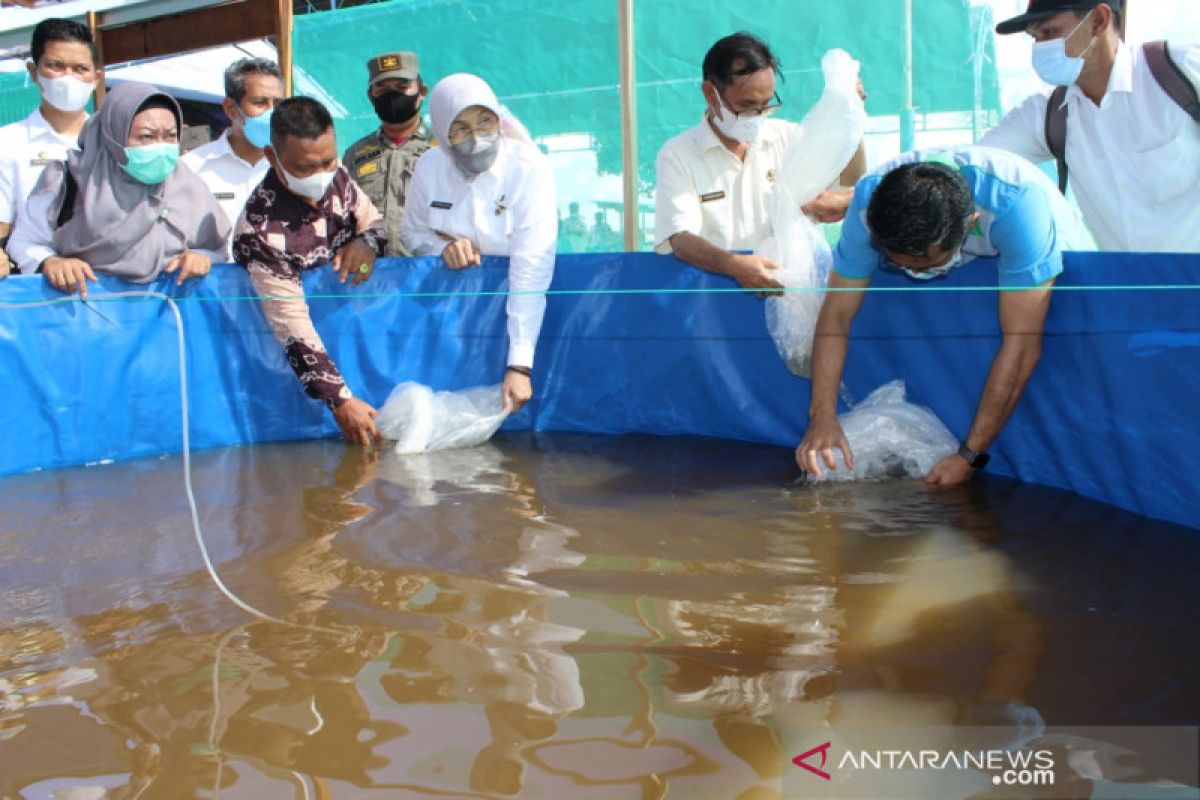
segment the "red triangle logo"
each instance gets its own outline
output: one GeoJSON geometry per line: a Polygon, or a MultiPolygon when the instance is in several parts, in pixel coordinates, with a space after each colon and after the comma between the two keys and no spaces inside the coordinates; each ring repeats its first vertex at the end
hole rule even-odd
{"type": "Polygon", "coordinates": [[[827,761],[828,751],[832,743],[828,741],[797,756],[792,760],[794,764],[828,781],[831,780],[831,775],[823,770],[827,761]],[[820,763],[819,767],[808,764],[806,760],[820,753],[820,763]]]}

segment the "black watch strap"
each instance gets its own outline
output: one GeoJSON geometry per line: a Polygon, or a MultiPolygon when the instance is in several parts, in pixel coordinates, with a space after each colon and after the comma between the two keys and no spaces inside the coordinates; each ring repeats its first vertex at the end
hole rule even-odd
{"type": "Polygon", "coordinates": [[[962,457],[972,468],[981,469],[985,467],[990,459],[989,453],[972,450],[964,441],[958,449],[958,455],[962,457]]]}

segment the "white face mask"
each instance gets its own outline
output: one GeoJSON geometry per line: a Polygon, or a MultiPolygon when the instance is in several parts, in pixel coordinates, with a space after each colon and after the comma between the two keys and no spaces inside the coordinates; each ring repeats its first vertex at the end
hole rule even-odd
{"type": "Polygon", "coordinates": [[[739,118],[736,113],[727,107],[719,92],[717,92],[720,116],[711,116],[713,123],[720,132],[727,137],[743,143],[751,143],[758,139],[761,133],[766,117],[762,115],[745,118],[739,118]]]}
{"type": "Polygon", "coordinates": [[[94,83],[86,83],[68,75],[55,78],[48,78],[38,73],[37,81],[44,99],[51,106],[61,111],[71,113],[83,110],[92,96],[94,89],[94,83]]]}
{"type": "Polygon", "coordinates": [[[279,172],[284,179],[289,190],[298,195],[317,202],[324,196],[337,172],[336,169],[326,172],[318,171],[307,177],[299,178],[290,174],[280,164],[279,172]]]}
{"type": "Polygon", "coordinates": [[[1096,39],[1092,39],[1079,56],[1068,56],[1066,52],[1066,41],[1073,36],[1092,14],[1090,10],[1075,28],[1064,37],[1035,43],[1033,47],[1032,61],[1034,70],[1043,81],[1053,85],[1068,86],[1076,82],[1083,69],[1086,54],[1096,39]]]}
{"type": "Polygon", "coordinates": [[[948,262],[940,266],[918,271],[903,267],[897,267],[904,273],[911,278],[920,281],[929,281],[946,275],[956,268],[962,265],[963,254],[960,248],[948,262]]]}

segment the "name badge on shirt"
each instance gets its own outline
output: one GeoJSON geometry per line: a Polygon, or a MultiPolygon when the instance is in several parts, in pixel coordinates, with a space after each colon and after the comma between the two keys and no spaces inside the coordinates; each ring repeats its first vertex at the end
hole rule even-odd
{"type": "Polygon", "coordinates": [[[30,159],[30,166],[45,166],[51,163],[55,163],[66,160],[64,159],[60,159],[41,157],[30,159]]]}
{"type": "Polygon", "coordinates": [[[377,173],[379,170],[379,163],[372,161],[363,164],[357,169],[357,174],[360,178],[368,175],[377,173]]]}
{"type": "Polygon", "coordinates": [[[700,202],[705,203],[722,199],[726,196],[723,190],[712,192],[700,195],[700,202]]]}
{"type": "Polygon", "coordinates": [[[453,203],[448,202],[444,201],[431,201],[431,207],[438,209],[449,210],[453,208],[453,203]]]}
{"type": "Polygon", "coordinates": [[[235,193],[231,192],[214,192],[214,198],[218,200],[232,200],[236,197],[235,193]]]}

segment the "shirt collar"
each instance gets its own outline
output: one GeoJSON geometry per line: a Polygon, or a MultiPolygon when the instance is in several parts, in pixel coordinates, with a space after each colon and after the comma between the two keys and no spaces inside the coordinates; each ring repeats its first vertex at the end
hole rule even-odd
{"type": "Polygon", "coordinates": [[[67,135],[61,134],[54,130],[42,113],[39,105],[26,119],[26,124],[31,133],[31,138],[51,138],[60,141],[66,142],[78,138],[67,135]]]}
{"type": "Polygon", "coordinates": [[[724,145],[713,129],[706,112],[696,130],[696,143],[702,151],[706,151],[716,148],[721,149],[725,149],[724,145]]]}
{"type": "Polygon", "coordinates": [[[422,121],[410,136],[398,144],[385,134],[382,127],[378,128],[375,133],[377,140],[381,145],[390,149],[397,149],[405,146],[410,142],[421,142],[429,139],[429,135],[427,130],[423,121],[422,121]]]}
{"type": "MultiPolygon", "coordinates": [[[[1100,103],[1102,108],[1106,102],[1109,96],[1115,93],[1132,93],[1133,76],[1133,66],[1130,48],[1124,41],[1119,41],[1105,94],[1100,103]]],[[[1077,83],[1073,83],[1069,88],[1064,99],[1064,104],[1073,96],[1083,100],[1087,99],[1077,83]]]]}
{"type": "Polygon", "coordinates": [[[245,167],[252,170],[265,161],[265,155],[259,162],[251,163],[244,159],[233,150],[230,140],[230,136],[231,128],[226,128],[218,139],[213,143],[214,147],[213,158],[232,158],[245,167]]]}
{"type": "Polygon", "coordinates": [[[222,134],[214,144],[215,154],[220,157],[227,155],[237,156],[233,150],[229,140],[230,132],[231,129],[227,128],[222,133],[222,134]]]}
{"type": "MultiPolygon", "coordinates": [[[[722,151],[734,158],[738,157],[729,150],[715,132],[706,112],[700,123],[695,129],[695,144],[702,153],[715,149],[722,151]]],[[[767,125],[764,125],[763,131],[755,141],[747,143],[747,152],[764,147],[767,136],[767,125]]]]}

